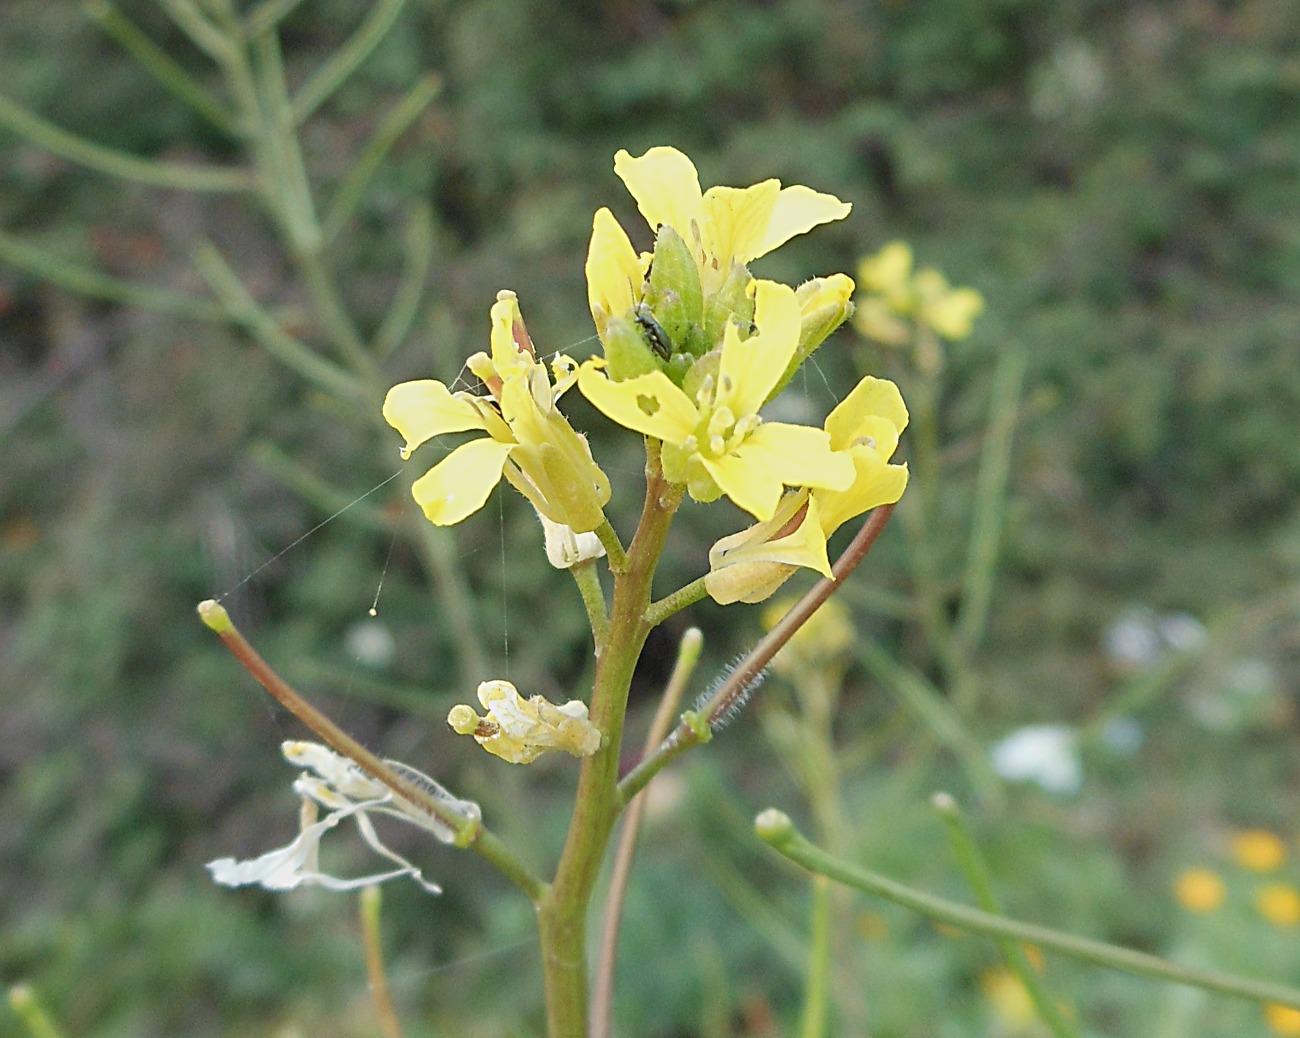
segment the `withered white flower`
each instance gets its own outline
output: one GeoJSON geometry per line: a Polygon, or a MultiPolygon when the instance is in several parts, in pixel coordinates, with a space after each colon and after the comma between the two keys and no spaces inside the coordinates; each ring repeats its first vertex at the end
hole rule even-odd
{"type": "MultiPolygon", "coordinates": [[[[442,888],[424,878],[420,869],[382,843],[370,818],[371,812],[395,817],[430,832],[441,842],[452,843],[456,835],[452,828],[417,805],[401,797],[346,758],[319,744],[301,741],[285,741],[281,749],[288,762],[306,768],[292,784],[302,800],[299,835],[287,845],[252,859],[239,861],[223,857],[206,865],[215,882],[228,886],[259,885],[268,890],[290,890],[302,885],[317,885],[334,890],[351,890],[408,875],[429,893],[440,893],[442,888]],[[318,870],[318,848],[324,834],[348,817],[354,819],[359,833],[370,848],[399,867],[388,871],[349,879],[335,877],[318,870]],[[320,806],[330,812],[318,820],[320,806]]],[[[399,761],[384,761],[391,768],[438,800],[453,814],[466,819],[479,820],[482,812],[477,804],[454,797],[433,779],[399,761]]]]}
{"type": "Polygon", "coordinates": [[[554,522],[541,513],[536,512],[544,530],[546,555],[550,564],[557,569],[568,569],[580,562],[605,556],[606,552],[597,535],[593,532],[577,533],[570,527],[564,524],[554,522]]]}
{"type": "Polygon", "coordinates": [[[601,746],[601,732],[589,721],[587,705],[579,701],[570,701],[558,706],[536,694],[525,701],[511,682],[503,680],[489,680],[478,685],[478,699],[488,714],[480,718],[471,707],[463,704],[453,707],[448,717],[448,723],[458,734],[471,735],[489,752],[511,763],[528,764],[548,750],[561,750],[577,757],[592,756],[601,746]]]}

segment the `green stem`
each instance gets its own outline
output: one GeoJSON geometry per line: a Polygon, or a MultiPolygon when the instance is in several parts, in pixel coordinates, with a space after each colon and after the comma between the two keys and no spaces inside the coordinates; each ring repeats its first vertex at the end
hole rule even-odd
{"type": "Polygon", "coordinates": [[[62,1038],[62,1035],[38,999],[34,990],[27,984],[16,984],[9,988],[8,997],[10,1007],[21,1019],[31,1038],[62,1038]]]}
{"type": "Polygon", "coordinates": [[[706,585],[706,577],[700,577],[661,599],[651,603],[647,610],[645,620],[651,627],[657,626],[679,611],[708,597],[708,591],[706,585]]]}
{"type": "Polygon", "coordinates": [[[441,79],[434,74],[427,74],[406,94],[383,120],[336,188],[323,220],[322,233],[326,243],[331,242],[343,228],[356,210],[371,179],[394,144],[431,102],[441,89],[441,79]]]}
{"type": "Polygon", "coordinates": [[[600,583],[599,570],[594,559],[579,562],[568,569],[578,587],[593,634],[594,643],[598,653],[605,643],[609,620],[606,600],[600,583]]]}
{"type": "MultiPolygon", "coordinates": [[[[987,912],[1002,916],[1003,910],[995,892],[987,863],[970,833],[959,805],[948,793],[935,794],[932,803],[947,827],[957,861],[965,875],[979,906],[987,912]]],[[[996,938],[998,948],[1009,967],[1019,979],[1040,1017],[1057,1038],[1079,1038],[1079,1031],[1067,1018],[1033,966],[1020,942],[1003,938],[996,938]]]]}
{"type": "Polygon", "coordinates": [[[0,126],[58,156],[106,174],[142,184],[200,192],[235,192],[252,190],[254,181],[245,170],[172,163],[143,159],[92,142],[55,126],[0,95],[0,126]]]}
{"type": "MultiPolygon", "coordinates": [[[[622,915],[634,857],[647,802],[644,797],[638,796],[630,804],[624,815],[607,894],[591,1012],[591,1038],[609,1038],[612,1032],[614,977],[622,915]]],[[[679,708],[682,696],[698,662],[703,644],[703,636],[698,628],[689,628],[682,637],[675,666],[647,734],[643,753],[648,753],[665,737],[679,708]]]]}
{"type": "Polygon", "coordinates": [[[391,768],[380,758],[348,734],[331,719],[292,688],[247,641],[234,625],[225,609],[212,599],[198,605],[199,615],[205,624],[218,635],[231,653],[277,702],[301,721],[328,746],[356,763],[360,768],[404,799],[417,805],[456,833],[453,845],[474,850],[494,865],[535,903],[544,899],[547,888],[506,845],[488,831],[481,820],[466,818],[452,812],[438,799],[391,768]]]}
{"type": "Polygon", "coordinates": [[[673,518],[681,500],[683,488],[667,482],[659,471],[657,452],[652,445],[648,453],[646,498],[639,526],[628,551],[626,571],[615,575],[608,633],[597,656],[596,674],[590,704],[590,721],[604,736],[600,750],[583,761],[570,827],[549,894],[538,907],[549,1038],[582,1038],[587,1032],[586,924],[589,902],[615,821],[623,805],[617,790],[618,763],[628,694],[637,660],[650,629],[642,619],[650,597],[653,576],[673,518]]]}
{"type": "Polygon", "coordinates": [[[293,102],[292,113],[294,125],[301,125],[360,65],[369,55],[388,31],[405,5],[405,0],[379,0],[358,28],[303,84],[293,102]]]}
{"type": "Polygon", "coordinates": [[[1010,469],[1014,433],[1019,416],[1018,405],[1026,364],[1023,350],[1013,349],[1002,353],[995,375],[990,404],[990,415],[976,483],[972,523],[956,633],[958,654],[967,657],[983,638],[991,600],[999,545],[1007,501],[1006,493],[1010,469]]]}
{"type": "Polygon", "coordinates": [[[805,984],[804,1000],[799,1033],[801,1038],[819,1038],[826,1034],[830,969],[832,889],[830,881],[825,876],[813,876],[810,915],[808,972],[805,984]]]}
{"type": "Polygon", "coordinates": [[[239,129],[235,120],[219,103],[172,58],[130,20],[106,0],[91,0],[82,6],[88,17],[121,46],[166,89],[217,128],[231,136],[238,135],[239,129]]]}
{"type": "Polygon", "coordinates": [[[428,204],[412,206],[406,229],[406,253],[401,276],[385,316],[373,338],[370,350],[371,355],[381,362],[405,341],[415,319],[425,288],[425,284],[433,256],[433,217],[428,204]]]}
{"type": "Polygon", "coordinates": [[[218,251],[210,242],[201,242],[193,249],[192,258],[196,266],[228,311],[232,320],[246,329],[270,355],[318,387],[347,400],[366,400],[366,389],[351,373],[317,354],[305,344],[285,332],[276,319],[256,302],[218,251]]]}
{"type": "Polygon", "coordinates": [[[226,308],[214,301],[162,288],[119,279],[68,260],[31,243],[25,242],[0,231],[0,262],[26,271],[41,279],[90,297],[197,320],[221,323],[231,322],[232,318],[226,308]]]}
{"type": "Polygon", "coordinates": [[[273,29],[300,4],[303,0],[263,0],[263,2],[251,9],[244,20],[244,31],[250,38],[261,33],[273,29]]]}
{"type": "Polygon", "coordinates": [[[1188,985],[1220,993],[1300,1009],[1300,988],[1175,963],[1156,956],[1000,916],[922,892],[829,855],[803,838],[787,815],[773,808],[760,813],[755,823],[756,835],[784,856],[809,871],[908,908],[938,922],[983,935],[1031,943],[1042,949],[1098,965],[1158,980],[1188,985]]]}
{"type": "Polygon", "coordinates": [[[382,902],[381,889],[377,884],[361,889],[359,896],[359,916],[369,989],[384,1038],[402,1038],[401,1027],[392,1000],[383,956],[380,921],[382,902]]]}

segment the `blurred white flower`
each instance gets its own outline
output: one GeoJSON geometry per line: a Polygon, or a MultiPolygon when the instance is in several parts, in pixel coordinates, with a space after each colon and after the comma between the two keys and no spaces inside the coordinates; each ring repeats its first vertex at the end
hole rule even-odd
{"type": "MultiPolygon", "coordinates": [[[[268,890],[290,890],[302,885],[317,885],[334,890],[350,890],[408,875],[429,893],[441,893],[440,886],[424,879],[419,868],[381,842],[370,818],[371,813],[389,815],[424,829],[446,844],[455,840],[456,832],[448,825],[414,803],[396,795],[389,788],[360,769],[354,762],[317,743],[288,741],[281,745],[283,754],[293,764],[307,768],[292,785],[302,799],[299,835],[287,845],[254,858],[240,861],[227,857],[207,864],[214,881],[225,886],[259,885],[268,890]],[[364,841],[378,854],[399,866],[394,870],[343,880],[318,870],[318,848],[323,835],[349,817],[353,819],[364,841]],[[321,806],[331,812],[319,819],[321,806]]],[[[399,761],[384,761],[391,768],[429,793],[453,814],[466,819],[478,820],[482,814],[477,803],[457,799],[432,779],[399,761]]]]}
{"type": "Polygon", "coordinates": [[[1207,641],[1208,633],[1204,623],[1187,613],[1176,613],[1162,617],[1159,622],[1158,629],[1162,640],[1168,648],[1176,652],[1191,652],[1201,649],[1207,641]]]}
{"type": "Polygon", "coordinates": [[[376,669],[384,669],[390,665],[396,653],[396,641],[388,626],[381,621],[374,619],[358,621],[348,629],[344,637],[344,643],[347,654],[361,664],[376,669]]]}
{"type": "Polygon", "coordinates": [[[1146,607],[1134,607],[1124,611],[1106,632],[1103,639],[1105,652],[1112,662],[1124,669],[1141,670],[1155,665],[1163,654],[1164,645],[1157,627],[1157,621],[1154,612],[1146,607]]]}
{"type": "Polygon", "coordinates": [[[1048,792],[1069,795],[1077,792],[1082,782],[1082,767],[1080,758],[1078,733],[1072,728],[1064,725],[1032,725],[1015,730],[991,749],[991,762],[996,773],[1006,780],[1034,782],[1048,792]]]}

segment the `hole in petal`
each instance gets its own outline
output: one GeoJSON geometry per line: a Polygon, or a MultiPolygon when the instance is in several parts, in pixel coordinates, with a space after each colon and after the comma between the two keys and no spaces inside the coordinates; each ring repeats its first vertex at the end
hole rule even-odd
{"type": "Polygon", "coordinates": [[[656,396],[647,395],[638,395],[636,399],[637,406],[642,412],[648,416],[653,416],[657,413],[661,406],[656,396]]]}

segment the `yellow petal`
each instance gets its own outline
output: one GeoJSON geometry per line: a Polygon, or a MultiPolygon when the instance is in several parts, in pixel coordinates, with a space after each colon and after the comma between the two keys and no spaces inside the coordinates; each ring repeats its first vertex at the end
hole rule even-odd
{"type": "Polygon", "coordinates": [[[734,263],[746,264],[760,254],[780,191],[780,182],[774,178],[746,188],[716,186],[709,189],[703,198],[705,248],[718,261],[724,272],[734,263]]]}
{"type": "Polygon", "coordinates": [[[899,434],[907,426],[909,417],[904,401],[896,385],[891,381],[868,376],[863,378],[844,400],[832,410],[825,423],[834,450],[844,450],[863,435],[861,425],[866,416],[877,416],[889,419],[899,434]]]}
{"type": "Polygon", "coordinates": [[[414,449],[433,437],[444,434],[485,428],[483,419],[474,405],[462,395],[451,393],[443,383],[433,380],[417,380],[396,385],[389,390],[383,405],[383,416],[406,440],[402,455],[408,456],[414,449]]]}
{"type": "Polygon", "coordinates": [[[762,425],[733,452],[718,459],[700,458],[704,468],[728,497],[735,503],[762,521],[772,518],[785,485],[847,487],[852,483],[853,467],[849,457],[830,452],[828,438],[823,430],[779,423],[767,423],[762,425]]]}
{"type": "Polygon", "coordinates": [[[588,287],[589,301],[598,332],[603,335],[605,322],[612,317],[624,316],[630,312],[639,298],[639,289],[644,277],[644,267],[626,234],[609,209],[603,208],[595,213],[585,270],[588,287]]]}
{"type": "Polygon", "coordinates": [[[845,522],[881,505],[895,503],[900,499],[908,483],[908,466],[887,464],[870,448],[858,448],[850,451],[855,463],[855,480],[847,490],[838,491],[818,489],[813,491],[817,499],[824,533],[828,537],[845,522]]]}
{"type": "Polygon", "coordinates": [[[751,258],[757,258],[767,254],[794,237],[804,233],[821,224],[844,219],[850,212],[852,206],[831,195],[820,193],[799,184],[782,190],[777,198],[764,235],[751,258]]]}
{"type": "Polygon", "coordinates": [[[716,402],[729,406],[738,417],[756,413],[785,372],[798,347],[801,328],[801,310],[794,291],[789,286],[759,279],[755,284],[755,334],[742,342],[734,322],[726,327],[720,366],[720,387],[716,402]]]}
{"type": "Polygon", "coordinates": [[[622,180],[636,201],[640,211],[652,229],[663,223],[670,224],[694,248],[702,231],[702,195],[696,169],[687,156],[672,147],[656,147],[650,149],[642,156],[635,158],[622,149],[615,156],[615,172],[622,180]]]}
{"type": "Polygon", "coordinates": [[[984,309],[984,300],[980,293],[971,288],[960,288],[951,291],[925,307],[924,318],[939,335],[952,341],[964,339],[972,333],[974,321],[984,309]]]}
{"type": "Polygon", "coordinates": [[[459,522],[482,507],[490,493],[500,480],[503,467],[515,445],[481,437],[459,447],[413,484],[412,495],[428,519],[436,525],[447,526],[459,522]]]}
{"type": "Polygon", "coordinates": [[[715,542],[709,554],[710,572],[705,578],[705,585],[711,597],[721,605],[736,602],[757,603],[769,597],[800,567],[811,568],[826,576],[831,574],[825,539],[815,501],[806,489],[784,495],[772,519],[715,542]]]}
{"type": "Polygon", "coordinates": [[[592,361],[581,365],[578,378],[580,392],[599,410],[612,420],[625,427],[668,442],[679,443],[694,432],[699,416],[695,406],[680,388],[658,371],[620,382],[613,382],[592,361]]]}

